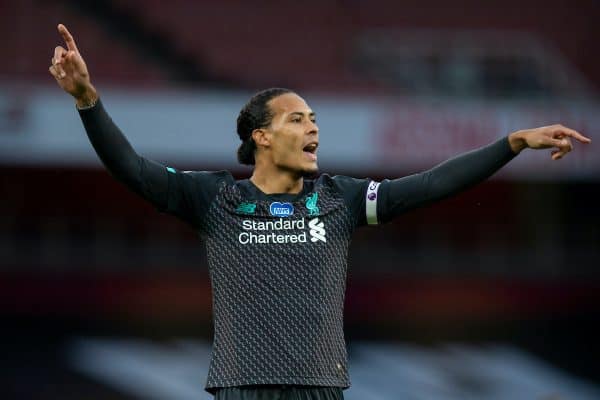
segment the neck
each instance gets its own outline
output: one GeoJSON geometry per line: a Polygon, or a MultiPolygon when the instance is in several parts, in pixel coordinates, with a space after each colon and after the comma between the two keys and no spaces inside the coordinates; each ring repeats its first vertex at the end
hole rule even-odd
{"type": "Polygon", "coordinates": [[[250,181],[264,193],[267,194],[277,194],[282,193],[297,194],[301,192],[303,188],[303,178],[301,173],[268,168],[261,168],[257,165],[254,170],[252,175],[250,181]]]}

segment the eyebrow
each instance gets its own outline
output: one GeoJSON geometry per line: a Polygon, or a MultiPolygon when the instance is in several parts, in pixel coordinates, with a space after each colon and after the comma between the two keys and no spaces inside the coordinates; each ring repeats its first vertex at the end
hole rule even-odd
{"type": "MultiPolygon", "coordinates": [[[[302,112],[297,111],[295,112],[290,113],[290,116],[294,115],[298,115],[303,117],[305,114],[302,112]]],[[[310,116],[308,117],[312,117],[316,116],[315,112],[311,111],[308,115],[310,116]]]]}

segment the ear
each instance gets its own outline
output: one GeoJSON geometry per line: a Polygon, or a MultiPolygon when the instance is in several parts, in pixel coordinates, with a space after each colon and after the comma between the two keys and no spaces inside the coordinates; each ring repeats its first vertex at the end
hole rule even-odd
{"type": "Polygon", "coordinates": [[[252,133],[252,137],[257,147],[270,147],[271,141],[271,133],[267,130],[263,128],[258,128],[260,129],[255,129],[252,133]]]}

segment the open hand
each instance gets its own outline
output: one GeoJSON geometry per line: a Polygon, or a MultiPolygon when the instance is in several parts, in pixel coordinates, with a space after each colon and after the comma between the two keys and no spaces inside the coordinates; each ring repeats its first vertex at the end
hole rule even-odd
{"type": "Polygon", "coordinates": [[[97,98],[96,92],[91,83],[87,67],[76,45],[74,38],[63,24],[58,24],[58,31],[64,39],[67,49],[61,46],[56,47],[51,61],[52,65],[49,67],[49,71],[56,80],[60,87],[75,98],[79,105],[83,105],[92,104],[97,98]]]}
{"type": "Polygon", "coordinates": [[[552,160],[558,160],[573,149],[572,138],[577,140],[582,143],[587,144],[592,140],[574,130],[561,125],[552,125],[532,129],[528,129],[515,132],[509,135],[509,142],[514,152],[517,153],[526,148],[538,149],[555,148],[551,153],[552,160]]]}

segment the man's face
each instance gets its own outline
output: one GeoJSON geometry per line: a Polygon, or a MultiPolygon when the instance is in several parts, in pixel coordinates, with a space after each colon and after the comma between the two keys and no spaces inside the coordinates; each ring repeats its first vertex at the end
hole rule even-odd
{"type": "Polygon", "coordinates": [[[315,114],[301,97],[293,93],[287,93],[271,99],[267,104],[273,114],[271,125],[265,129],[269,138],[269,145],[265,152],[275,166],[281,169],[296,172],[300,174],[313,173],[318,171],[316,150],[318,145],[318,128],[315,121],[315,114]]]}

